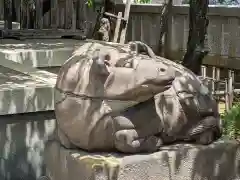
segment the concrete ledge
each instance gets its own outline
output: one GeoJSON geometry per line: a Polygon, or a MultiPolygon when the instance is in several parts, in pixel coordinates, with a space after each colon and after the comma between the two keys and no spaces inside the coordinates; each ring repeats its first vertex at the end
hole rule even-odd
{"type": "Polygon", "coordinates": [[[2,39],[0,42],[0,59],[3,59],[16,62],[27,66],[34,67],[42,67],[61,66],[72,54],[76,46],[81,46],[84,41],[65,39],[40,39],[42,40],[34,39],[28,39],[24,41],[15,40],[7,39],[2,39]]]}
{"type": "Polygon", "coordinates": [[[43,111],[54,110],[54,88],[56,81],[57,75],[49,72],[30,67],[12,61],[8,61],[4,59],[1,59],[0,64],[0,115],[13,114],[43,111]]]}
{"type": "Polygon", "coordinates": [[[164,147],[158,152],[150,154],[124,155],[122,154],[106,154],[102,153],[96,154],[86,152],[78,150],[69,150],[64,148],[57,142],[52,141],[47,144],[45,151],[45,160],[47,171],[47,176],[52,180],[86,180],[90,179],[113,180],[196,180],[200,179],[209,180],[240,180],[240,146],[237,142],[225,141],[227,142],[220,141],[208,146],[197,146],[185,144],[181,144],[164,147]]]}
{"type": "MultiPolygon", "coordinates": [[[[12,29],[20,29],[20,23],[16,22],[12,22],[12,29]]],[[[4,21],[2,20],[0,20],[0,29],[4,29],[4,21]]]]}

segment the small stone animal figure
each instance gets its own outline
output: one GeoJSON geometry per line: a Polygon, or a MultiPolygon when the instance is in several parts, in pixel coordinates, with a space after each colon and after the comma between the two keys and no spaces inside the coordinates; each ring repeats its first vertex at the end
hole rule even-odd
{"type": "MultiPolygon", "coordinates": [[[[90,151],[119,151],[127,153],[150,152],[156,151],[161,146],[179,141],[182,142],[191,142],[201,144],[210,144],[221,136],[220,119],[216,103],[208,92],[208,90],[202,83],[193,73],[182,66],[163,58],[159,57],[152,58],[147,55],[133,53],[131,49],[131,45],[122,45],[111,43],[90,42],[84,45],[75,51],[74,55],[63,65],[59,73],[56,85],[56,102],[55,111],[58,124],[58,136],[61,143],[68,148],[81,148],[90,151]],[[118,61],[127,61],[128,63],[124,63],[118,64],[118,61]],[[130,62],[131,65],[126,66],[130,62]]],[[[131,43],[140,46],[146,46],[142,43],[131,43]]]]}
{"type": "Polygon", "coordinates": [[[110,33],[111,29],[109,28],[111,28],[109,19],[105,18],[102,18],[100,21],[100,27],[98,31],[97,30],[95,37],[96,35],[95,39],[98,40],[100,40],[108,42],[110,39],[110,33]]]}

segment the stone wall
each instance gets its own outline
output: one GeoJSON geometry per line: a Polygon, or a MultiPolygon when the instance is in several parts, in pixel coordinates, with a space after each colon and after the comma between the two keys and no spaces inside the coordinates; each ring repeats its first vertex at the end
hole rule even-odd
{"type": "Polygon", "coordinates": [[[1,164],[0,169],[0,180],[18,180],[20,179],[25,180],[35,180],[39,177],[45,174],[44,156],[43,158],[46,143],[52,136],[56,125],[54,112],[48,112],[30,113],[26,114],[16,115],[12,115],[0,116],[0,160],[1,164]]]}

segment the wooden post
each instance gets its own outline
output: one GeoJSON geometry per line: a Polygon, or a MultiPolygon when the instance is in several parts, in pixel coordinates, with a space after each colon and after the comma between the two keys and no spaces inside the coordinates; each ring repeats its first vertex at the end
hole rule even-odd
{"type": "Polygon", "coordinates": [[[118,12],[118,14],[116,24],[114,35],[114,39],[113,42],[117,43],[119,36],[120,27],[122,20],[122,12],[118,12]]]}
{"type": "Polygon", "coordinates": [[[228,85],[228,80],[226,77],[225,82],[225,109],[228,113],[229,109],[229,98],[228,85]]]}
{"type": "Polygon", "coordinates": [[[232,108],[233,100],[234,96],[233,98],[234,95],[233,90],[233,83],[232,72],[230,69],[228,72],[228,86],[229,100],[229,109],[232,108]]]}
{"type": "Polygon", "coordinates": [[[124,17],[125,23],[123,28],[121,32],[120,39],[120,43],[123,44],[125,43],[126,34],[127,30],[129,17],[131,5],[131,0],[127,0],[125,8],[124,17]]]}
{"type": "Polygon", "coordinates": [[[201,73],[203,78],[205,79],[206,77],[206,66],[201,66],[201,73]]]}
{"type": "Polygon", "coordinates": [[[212,68],[212,93],[213,95],[215,91],[215,87],[216,73],[216,68],[214,65],[212,68]]]}

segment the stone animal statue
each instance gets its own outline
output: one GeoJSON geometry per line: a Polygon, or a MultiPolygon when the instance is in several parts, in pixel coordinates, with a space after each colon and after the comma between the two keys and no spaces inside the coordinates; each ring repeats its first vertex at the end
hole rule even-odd
{"type": "Polygon", "coordinates": [[[135,52],[138,48],[132,46],[138,46],[147,51],[151,51],[148,46],[140,42],[131,42],[126,45],[94,41],[85,44],[75,51],[73,55],[60,69],[55,89],[55,112],[58,125],[57,131],[60,142],[67,148],[81,148],[90,151],[118,151],[127,153],[150,152],[156,151],[161,146],[179,141],[182,142],[191,142],[201,144],[209,144],[216,140],[221,136],[220,120],[216,103],[200,79],[187,69],[180,65],[161,57],[152,58],[149,54],[153,51],[142,54],[144,52],[135,52]]]}

